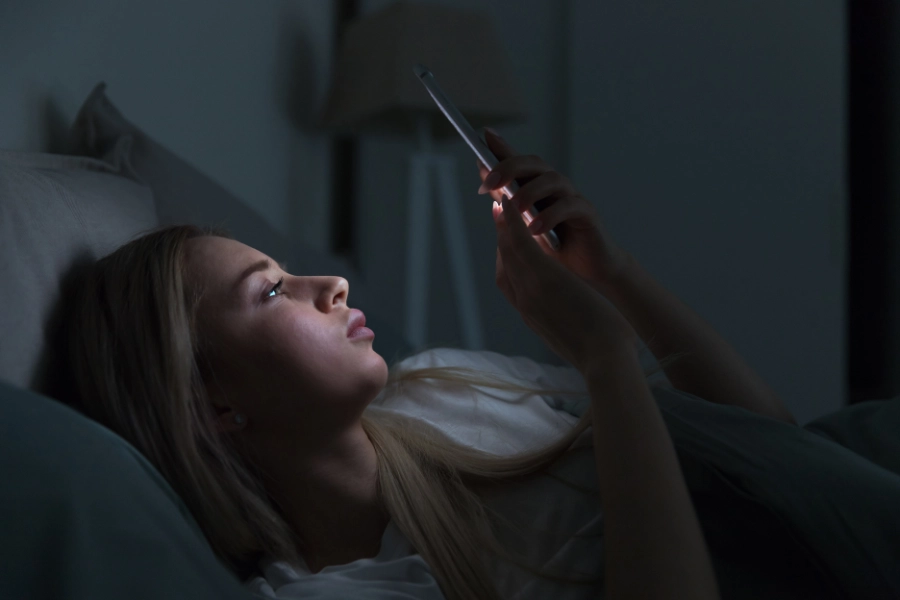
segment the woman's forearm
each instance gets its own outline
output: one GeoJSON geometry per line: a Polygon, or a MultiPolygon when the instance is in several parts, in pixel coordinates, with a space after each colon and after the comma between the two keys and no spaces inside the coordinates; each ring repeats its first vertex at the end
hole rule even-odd
{"type": "Polygon", "coordinates": [[[796,424],[794,417],[772,389],[763,380],[741,357],[734,348],[695,312],[658,282],[629,253],[627,266],[616,280],[603,285],[594,285],[626,318],[657,359],[684,350],[691,352],[665,368],[666,375],[673,387],[715,403],[734,405],[789,423],[796,424]]]}
{"type": "Polygon", "coordinates": [[[592,402],[594,447],[604,525],[606,597],[617,600],[625,598],[661,599],[688,598],[699,600],[720,598],[709,553],[667,429],[647,383],[637,353],[629,348],[616,355],[605,357],[584,374],[592,402]]]}

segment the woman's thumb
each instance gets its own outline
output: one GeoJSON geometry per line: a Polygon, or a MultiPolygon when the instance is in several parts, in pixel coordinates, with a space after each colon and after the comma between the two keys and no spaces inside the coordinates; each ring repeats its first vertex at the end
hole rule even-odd
{"type": "Polygon", "coordinates": [[[501,203],[504,223],[515,231],[518,229],[518,224],[522,221],[521,216],[515,209],[509,199],[505,196],[504,196],[501,203]]]}
{"type": "Polygon", "coordinates": [[[498,204],[496,203],[492,203],[492,214],[496,227],[500,230],[505,224],[505,218],[503,214],[502,204],[498,204]]]}
{"type": "Polygon", "coordinates": [[[515,241],[517,245],[522,243],[523,236],[527,237],[527,231],[523,222],[521,214],[517,211],[509,199],[504,196],[501,203],[502,213],[500,226],[505,230],[505,234],[515,241]]]}
{"type": "Polygon", "coordinates": [[[517,252],[530,258],[528,260],[541,261],[544,254],[531,232],[528,230],[521,212],[517,210],[510,200],[505,196],[501,204],[503,214],[501,218],[503,222],[500,226],[505,230],[501,233],[508,238],[511,245],[516,248],[517,252]]]}

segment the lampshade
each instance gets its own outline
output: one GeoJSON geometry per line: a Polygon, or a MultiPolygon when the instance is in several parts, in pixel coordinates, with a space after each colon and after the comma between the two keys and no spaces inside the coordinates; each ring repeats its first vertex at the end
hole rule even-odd
{"type": "Polygon", "coordinates": [[[520,89],[516,85],[511,61],[490,19],[484,14],[440,5],[401,1],[382,10],[351,22],[343,33],[334,68],[330,91],[320,119],[322,126],[340,133],[389,133],[413,135],[419,117],[424,115],[430,119],[432,135],[438,139],[458,135],[413,72],[413,67],[420,62],[430,69],[439,85],[476,130],[484,126],[526,121],[528,116],[520,89]]]}

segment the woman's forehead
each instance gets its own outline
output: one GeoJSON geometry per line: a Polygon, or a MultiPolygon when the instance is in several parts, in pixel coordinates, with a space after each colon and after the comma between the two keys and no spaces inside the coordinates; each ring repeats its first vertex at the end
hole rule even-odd
{"type": "Polygon", "coordinates": [[[186,247],[186,260],[188,272],[193,276],[202,278],[206,284],[215,286],[226,285],[228,281],[239,274],[248,264],[266,258],[264,254],[238,241],[217,236],[204,236],[188,239],[186,247]]]}

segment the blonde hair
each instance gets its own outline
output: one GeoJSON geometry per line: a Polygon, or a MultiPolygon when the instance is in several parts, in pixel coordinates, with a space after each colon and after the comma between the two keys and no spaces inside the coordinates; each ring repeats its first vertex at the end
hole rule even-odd
{"type": "MultiPolygon", "coordinates": [[[[185,241],[206,234],[231,237],[225,230],[182,225],[157,228],[94,263],[82,276],[72,296],[67,324],[69,367],[76,386],[77,408],[130,442],[159,470],[189,508],[214,552],[242,581],[256,572],[258,559],[265,555],[299,565],[297,540],[272,497],[268,494],[257,469],[227,436],[212,429],[214,412],[205,391],[203,342],[196,327],[196,311],[201,291],[188,286],[183,276],[185,241]]],[[[590,407],[566,435],[544,447],[510,456],[497,456],[458,443],[423,421],[372,406],[363,413],[362,425],[377,452],[379,493],[389,517],[429,565],[448,600],[500,599],[484,562],[484,551],[518,565],[531,573],[557,581],[589,584],[603,578],[577,579],[548,573],[525,564],[498,541],[489,512],[499,521],[504,518],[488,508],[482,493],[541,475],[559,459],[573,452],[572,444],[591,424],[590,407]]],[[[534,393],[577,394],[581,391],[536,387],[465,367],[441,367],[401,370],[397,360],[391,365],[384,396],[403,393],[403,384],[412,381],[445,383],[534,393]]],[[[645,375],[650,377],[681,355],[669,357],[645,375]]]]}

